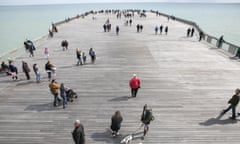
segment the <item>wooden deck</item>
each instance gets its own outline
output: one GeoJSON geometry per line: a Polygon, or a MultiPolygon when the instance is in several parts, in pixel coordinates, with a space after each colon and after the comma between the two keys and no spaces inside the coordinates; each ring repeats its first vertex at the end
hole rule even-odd
{"type": "MultiPolygon", "coordinates": [[[[240,76],[238,77],[240,66],[238,62],[230,59],[219,51],[203,43],[198,42],[196,37],[190,38],[185,37],[188,26],[175,21],[168,21],[163,17],[157,17],[153,14],[148,13],[148,17],[144,19],[135,16],[132,27],[124,25],[125,18],[119,20],[113,15],[100,14],[96,16],[98,20],[92,20],[92,16],[72,21],[59,27],[59,32],[51,39],[46,40],[38,47],[34,58],[29,58],[27,54],[16,59],[15,63],[21,69],[20,61],[24,60],[32,66],[35,62],[40,66],[42,79],[40,84],[35,83],[33,71],[31,74],[32,80],[27,81],[21,72],[19,81],[12,81],[10,77],[0,76],[0,144],[73,144],[71,133],[74,119],[80,119],[85,128],[87,144],[118,144],[122,137],[135,131],[140,125],[140,118],[143,105],[147,104],[152,107],[155,119],[151,124],[149,134],[143,142],[138,136],[132,143],[158,144],[239,144],[240,140],[239,131],[240,127],[239,123],[228,119],[229,113],[220,120],[216,119],[219,112],[227,106],[227,101],[232,95],[235,88],[239,87],[240,76]],[[76,101],[68,104],[66,109],[52,107],[53,96],[49,92],[47,76],[44,70],[44,64],[48,61],[44,58],[43,51],[44,47],[48,47],[50,51],[50,61],[57,66],[57,79],[59,83],[63,82],[78,93],[79,97],[76,101]],[[96,64],[90,64],[88,59],[88,64],[83,66],[76,66],[75,48],[79,48],[86,53],[91,46],[95,49],[97,56],[96,64]],[[109,129],[111,116],[116,110],[120,110],[124,118],[121,130],[122,135],[117,138],[111,138],[109,129]],[[142,85],[137,98],[127,98],[130,94],[128,82],[134,72],[142,79],[142,85]],[[161,24],[169,26],[169,35],[154,35],[154,27],[161,24]],[[109,16],[113,31],[104,34],[102,26],[109,16]],[[61,51],[60,42],[65,39],[69,41],[69,51],[61,51]],[[136,33],[136,26],[139,22],[145,27],[142,33],[136,33]],[[115,30],[116,25],[120,25],[120,34],[116,37],[115,30]]],[[[141,137],[142,128],[139,132],[141,137]]]]}

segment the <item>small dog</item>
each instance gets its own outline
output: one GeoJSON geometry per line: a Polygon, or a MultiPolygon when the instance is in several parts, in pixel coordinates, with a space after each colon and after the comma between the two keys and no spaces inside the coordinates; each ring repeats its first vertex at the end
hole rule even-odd
{"type": "Polygon", "coordinates": [[[125,138],[121,140],[120,144],[130,144],[133,139],[133,135],[131,134],[125,137],[125,138]]]}

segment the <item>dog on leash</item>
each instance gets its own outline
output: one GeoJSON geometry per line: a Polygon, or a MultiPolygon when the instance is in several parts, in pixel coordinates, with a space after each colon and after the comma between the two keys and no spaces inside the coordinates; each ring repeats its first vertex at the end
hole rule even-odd
{"type": "Polygon", "coordinates": [[[125,138],[121,140],[120,144],[130,144],[133,139],[133,135],[131,134],[125,137],[125,138]]]}

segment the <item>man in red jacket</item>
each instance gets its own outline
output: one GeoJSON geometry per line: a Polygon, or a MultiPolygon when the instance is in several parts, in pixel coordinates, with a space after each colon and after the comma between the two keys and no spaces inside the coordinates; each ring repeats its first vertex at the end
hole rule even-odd
{"type": "Polygon", "coordinates": [[[131,91],[132,97],[136,97],[138,90],[140,87],[140,83],[141,83],[139,78],[137,78],[136,74],[133,74],[133,78],[129,81],[129,85],[131,89],[131,91]]]}

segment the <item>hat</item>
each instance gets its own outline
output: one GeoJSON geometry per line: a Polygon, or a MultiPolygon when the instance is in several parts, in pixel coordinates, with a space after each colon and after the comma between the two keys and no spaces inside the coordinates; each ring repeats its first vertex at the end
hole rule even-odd
{"type": "Polygon", "coordinates": [[[75,120],[75,123],[80,124],[80,120],[75,120]]]}
{"type": "Polygon", "coordinates": [[[133,73],[133,77],[136,77],[138,75],[134,74],[133,73]]]}

